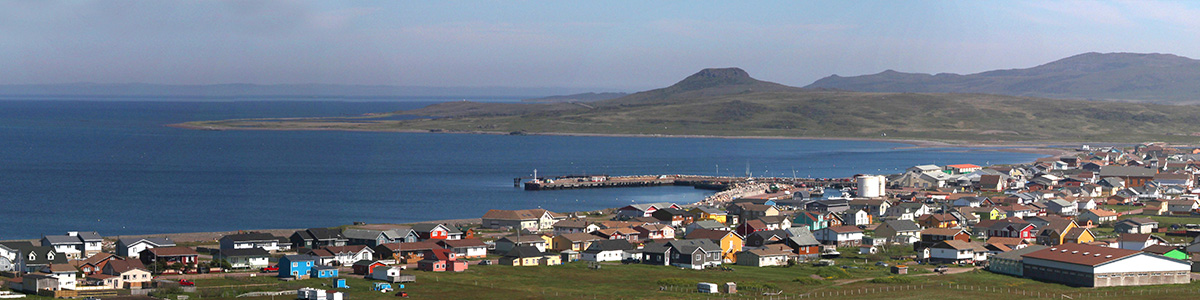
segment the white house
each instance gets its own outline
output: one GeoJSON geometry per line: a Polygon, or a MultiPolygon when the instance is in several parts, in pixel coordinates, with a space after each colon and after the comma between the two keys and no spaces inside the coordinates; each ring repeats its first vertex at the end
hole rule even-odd
{"type": "Polygon", "coordinates": [[[71,231],[64,235],[59,235],[43,236],[41,242],[42,246],[53,247],[56,251],[65,255],[70,259],[85,259],[100,252],[101,250],[103,239],[97,232],[85,232],[71,231]]]}
{"type": "Polygon", "coordinates": [[[273,235],[267,233],[253,232],[248,233],[227,235],[219,239],[220,249],[242,249],[259,248],[268,251],[275,251],[279,250],[279,238],[273,235]]]}
{"type": "Polygon", "coordinates": [[[1068,201],[1061,199],[1054,199],[1046,202],[1047,210],[1056,214],[1067,216],[1073,216],[1078,214],[1077,205],[1074,201],[1068,201]]]}
{"type": "Polygon", "coordinates": [[[53,264],[43,267],[41,271],[50,274],[49,275],[58,279],[58,289],[75,289],[77,284],[77,270],[69,264],[53,264]]]}
{"type": "Polygon", "coordinates": [[[929,250],[929,258],[934,261],[956,263],[972,263],[978,261],[986,261],[989,253],[985,246],[977,242],[966,242],[958,240],[943,240],[928,248],[929,250]]]}
{"type": "Polygon", "coordinates": [[[327,265],[349,266],[360,260],[369,260],[373,258],[374,252],[371,248],[364,245],[352,245],[350,246],[329,246],[319,249],[311,250],[306,254],[318,257],[320,265],[327,265]]]}
{"type": "Polygon", "coordinates": [[[221,249],[214,255],[214,259],[222,259],[230,263],[231,268],[240,269],[248,268],[253,269],[269,266],[270,253],[261,248],[245,248],[243,249],[221,249]]]}
{"type": "Polygon", "coordinates": [[[1096,209],[1097,205],[1096,201],[1093,199],[1088,198],[1090,199],[1084,199],[1086,200],[1076,202],[1077,207],[1076,211],[1080,211],[1096,209]]]}
{"type": "Polygon", "coordinates": [[[857,227],[853,226],[837,226],[835,227],[829,227],[820,229],[813,232],[814,237],[823,244],[830,245],[836,245],[840,247],[848,247],[860,245],[863,235],[863,231],[857,227]]]}
{"type": "Polygon", "coordinates": [[[760,267],[771,266],[782,266],[786,265],[791,253],[778,247],[768,247],[764,249],[753,249],[742,251],[737,254],[737,265],[743,265],[760,267]]]}
{"type": "Polygon", "coordinates": [[[1169,243],[1162,238],[1149,234],[1121,234],[1117,240],[1118,248],[1123,249],[1140,251],[1145,248],[1154,245],[1169,245],[1169,243]]]}
{"type": "Polygon", "coordinates": [[[374,268],[371,272],[368,277],[372,279],[392,282],[397,281],[396,278],[400,277],[403,269],[399,267],[383,266],[379,266],[374,268]]]}
{"type": "Polygon", "coordinates": [[[632,252],[634,249],[633,245],[626,240],[622,239],[614,240],[601,240],[594,242],[584,251],[580,253],[580,260],[587,261],[595,261],[599,262],[612,261],[620,261],[631,258],[635,255],[632,252]]]}
{"type": "Polygon", "coordinates": [[[843,219],[845,225],[854,225],[852,226],[866,225],[870,224],[872,220],[871,215],[865,211],[860,209],[861,210],[849,211],[845,212],[843,219]]]}
{"type": "Polygon", "coordinates": [[[138,258],[141,252],[147,249],[165,247],[175,247],[176,245],[171,239],[167,238],[122,238],[118,240],[116,248],[118,255],[131,258],[138,258]]]}

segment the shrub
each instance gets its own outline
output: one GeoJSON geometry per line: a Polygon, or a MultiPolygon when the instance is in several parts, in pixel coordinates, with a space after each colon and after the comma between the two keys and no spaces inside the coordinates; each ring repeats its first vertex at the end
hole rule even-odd
{"type": "Polygon", "coordinates": [[[903,284],[915,282],[915,278],[903,276],[898,277],[896,276],[890,276],[884,277],[874,278],[868,281],[869,283],[888,284],[903,284]]]}
{"type": "Polygon", "coordinates": [[[823,281],[810,277],[798,277],[792,280],[792,281],[802,285],[818,285],[823,283],[823,281]]]}

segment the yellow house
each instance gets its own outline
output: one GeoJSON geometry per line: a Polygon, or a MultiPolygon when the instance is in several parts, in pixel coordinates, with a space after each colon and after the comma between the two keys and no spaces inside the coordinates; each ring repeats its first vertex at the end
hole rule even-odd
{"type": "Polygon", "coordinates": [[[722,257],[723,263],[736,263],[736,254],[741,251],[744,244],[744,238],[735,232],[731,231],[702,229],[694,229],[685,236],[685,239],[708,239],[720,245],[722,252],[722,257]]]}
{"type": "Polygon", "coordinates": [[[517,246],[511,251],[499,259],[499,264],[513,266],[538,266],[561,265],[561,258],[557,255],[548,255],[531,246],[517,246]]]}
{"type": "Polygon", "coordinates": [[[1096,237],[1087,229],[1081,228],[1073,221],[1068,220],[1064,222],[1054,222],[1047,225],[1038,233],[1037,242],[1044,245],[1060,245],[1066,242],[1085,243],[1094,241],[1096,237]]]}
{"type": "Polygon", "coordinates": [[[690,213],[694,216],[694,221],[707,220],[712,220],[724,224],[728,224],[727,212],[723,210],[713,207],[696,207],[688,211],[690,213]]]}
{"type": "Polygon", "coordinates": [[[1072,229],[1066,234],[1064,238],[1064,242],[1084,244],[1094,242],[1095,238],[1094,234],[1087,228],[1076,227],[1072,229]]]}
{"type": "Polygon", "coordinates": [[[1008,217],[1004,212],[994,207],[985,207],[983,208],[978,208],[974,209],[971,213],[979,217],[980,220],[997,220],[1004,219],[1008,217]]]}
{"type": "Polygon", "coordinates": [[[597,240],[601,240],[604,238],[588,233],[567,233],[553,237],[550,249],[556,251],[572,250],[578,252],[586,250],[591,244],[593,242],[597,240]]]}

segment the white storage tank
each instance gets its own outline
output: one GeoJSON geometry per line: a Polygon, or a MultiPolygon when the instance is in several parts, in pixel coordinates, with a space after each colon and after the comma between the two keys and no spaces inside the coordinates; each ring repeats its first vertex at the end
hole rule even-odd
{"type": "Polygon", "coordinates": [[[861,175],[856,178],[858,189],[858,196],[860,197],[871,198],[882,197],[885,190],[886,181],[886,177],[879,175],[861,175]]]}

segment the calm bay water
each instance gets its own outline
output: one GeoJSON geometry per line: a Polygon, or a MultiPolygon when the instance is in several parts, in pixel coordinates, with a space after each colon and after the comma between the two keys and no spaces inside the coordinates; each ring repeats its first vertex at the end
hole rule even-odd
{"type": "Polygon", "coordinates": [[[897,173],[915,164],[984,163],[1014,163],[1032,161],[1040,155],[955,149],[893,149],[906,144],[856,141],[666,138],[517,136],[412,133],[245,131],[206,131],[171,128],[162,125],[186,121],[237,118],[347,116],[420,107],[433,102],[332,102],[258,101],[240,102],[28,101],[9,99],[0,101],[0,239],[34,238],[71,230],[94,230],[106,235],[332,226],[358,221],[394,223],[478,217],[489,209],[545,208],[555,211],[593,210],[637,203],[668,201],[685,203],[699,200],[710,192],[683,187],[626,188],[527,192],[513,186],[513,177],[530,175],[536,168],[540,174],[745,174],[747,166],[757,176],[841,177],[861,173],[897,173]]]}

